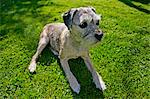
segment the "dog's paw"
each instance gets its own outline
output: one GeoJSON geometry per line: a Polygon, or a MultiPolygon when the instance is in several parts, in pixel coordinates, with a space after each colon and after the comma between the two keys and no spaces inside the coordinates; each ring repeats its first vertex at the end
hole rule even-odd
{"type": "Polygon", "coordinates": [[[32,62],[29,66],[28,68],[31,73],[33,73],[36,69],[36,63],[34,62],[32,62]]]}
{"type": "Polygon", "coordinates": [[[103,81],[101,76],[97,73],[97,74],[94,78],[93,80],[96,86],[96,88],[98,88],[103,91],[107,88],[106,87],[104,81],[103,81]]]}
{"type": "Polygon", "coordinates": [[[70,85],[73,91],[77,93],[78,95],[80,91],[80,84],[76,83],[72,85],[70,85]]]}
{"type": "Polygon", "coordinates": [[[102,81],[100,81],[96,83],[96,88],[98,88],[103,91],[106,89],[105,83],[102,81]]]}
{"type": "Polygon", "coordinates": [[[74,76],[70,76],[69,82],[70,84],[70,88],[71,86],[72,90],[78,94],[79,94],[80,90],[80,85],[74,76]]]}

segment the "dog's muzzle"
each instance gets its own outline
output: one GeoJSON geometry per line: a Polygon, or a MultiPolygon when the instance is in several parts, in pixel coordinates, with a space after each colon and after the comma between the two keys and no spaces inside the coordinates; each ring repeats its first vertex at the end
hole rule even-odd
{"type": "Polygon", "coordinates": [[[103,36],[103,32],[99,30],[95,32],[98,32],[95,34],[95,38],[100,41],[103,36]]]}

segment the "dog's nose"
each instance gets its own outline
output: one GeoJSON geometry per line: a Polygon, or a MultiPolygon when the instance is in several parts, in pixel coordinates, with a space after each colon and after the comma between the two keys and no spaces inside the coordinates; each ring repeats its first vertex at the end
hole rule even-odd
{"type": "Polygon", "coordinates": [[[99,33],[101,34],[95,34],[95,38],[99,40],[100,41],[103,36],[103,33],[99,33]]]}
{"type": "Polygon", "coordinates": [[[97,30],[99,31],[95,34],[95,38],[99,40],[100,41],[103,36],[103,32],[101,30],[97,30]]]}

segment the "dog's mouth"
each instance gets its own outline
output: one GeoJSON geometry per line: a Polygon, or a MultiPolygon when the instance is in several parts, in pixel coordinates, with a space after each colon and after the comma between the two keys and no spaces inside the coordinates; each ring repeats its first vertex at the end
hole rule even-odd
{"type": "Polygon", "coordinates": [[[85,33],[87,34],[83,35],[83,38],[87,37],[89,34],[90,33],[85,33]]]}
{"type": "Polygon", "coordinates": [[[95,34],[95,38],[99,41],[102,39],[103,35],[103,33],[98,33],[100,34],[95,34]]]}

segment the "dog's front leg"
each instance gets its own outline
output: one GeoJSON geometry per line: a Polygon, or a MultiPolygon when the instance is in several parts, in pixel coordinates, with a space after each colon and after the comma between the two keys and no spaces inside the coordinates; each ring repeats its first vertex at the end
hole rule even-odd
{"type": "Polygon", "coordinates": [[[96,85],[96,88],[99,88],[101,90],[105,90],[106,88],[104,81],[103,82],[102,78],[96,71],[92,65],[92,64],[88,55],[85,57],[83,57],[85,63],[88,69],[92,74],[93,80],[96,85]]]}
{"type": "Polygon", "coordinates": [[[80,86],[77,80],[73,74],[72,73],[69,66],[68,61],[69,60],[64,59],[60,59],[60,62],[63,69],[69,82],[71,87],[74,92],[79,93],[80,91],[80,86]]]}

